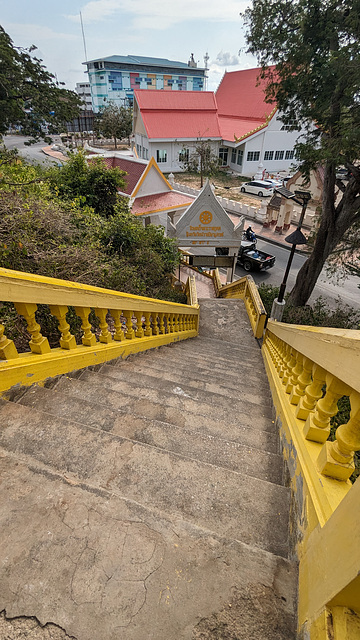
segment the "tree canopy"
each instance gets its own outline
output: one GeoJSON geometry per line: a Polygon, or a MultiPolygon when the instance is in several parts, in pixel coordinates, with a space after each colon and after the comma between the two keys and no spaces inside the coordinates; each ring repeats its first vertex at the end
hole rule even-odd
{"type": "Polygon", "coordinates": [[[42,63],[42,60],[31,55],[36,48],[33,44],[28,49],[14,46],[10,37],[0,25],[0,136],[6,133],[10,126],[20,126],[23,134],[37,139],[46,137],[45,124],[47,125],[49,134],[59,132],[64,125],[78,115],[79,111],[80,101],[76,93],[59,87],[54,77],[42,63]]]}
{"type": "Polygon", "coordinates": [[[105,217],[113,215],[119,202],[118,189],[125,190],[125,173],[117,168],[108,168],[102,158],[95,157],[88,162],[83,153],[79,151],[71,156],[69,160],[61,167],[53,167],[47,170],[46,175],[53,192],[62,199],[72,201],[76,199],[79,207],[91,207],[95,213],[105,217]]]}
{"type": "Polygon", "coordinates": [[[299,306],[305,304],[310,296],[326,260],[349,233],[359,243],[358,226],[360,216],[360,0],[253,0],[253,4],[244,14],[247,27],[247,40],[250,52],[257,55],[262,68],[261,76],[267,80],[267,99],[276,103],[282,115],[283,122],[299,130],[302,126],[307,130],[306,139],[297,143],[297,154],[300,168],[306,178],[312,169],[320,165],[324,167],[323,204],[320,222],[311,255],[300,270],[295,286],[290,295],[291,302],[299,306]],[[350,179],[346,181],[336,178],[336,168],[345,166],[351,174],[350,179]]]}
{"type": "Polygon", "coordinates": [[[119,106],[114,103],[110,103],[108,106],[103,108],[97,118],[95,125],[97,131],[107,138],[113,138],[115,149],[117,148],[117,141],[130,136],[132,129],[132,109],[124,106],[119,106]]]}

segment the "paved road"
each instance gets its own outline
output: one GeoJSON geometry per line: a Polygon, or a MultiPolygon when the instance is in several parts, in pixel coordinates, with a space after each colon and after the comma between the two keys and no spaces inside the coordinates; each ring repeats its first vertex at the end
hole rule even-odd
{"type": "MultiPolygon", "coordinates": [[[[8,149],[18,148],[20,154],[30,162],[34,163],[55,164],[59,164],[48,156],[45,155],[42,151],[43,147],[47,146],[47,143],[43,141],[30,146],[23,144],[30,138],[24,136],[10,135],[4,136],[3,140],[5,145],[8,149]]],[[[53,142],[60,141],[59,136],[52,136],[53,142]]]]}
{"type": "MultiPolygon", "coordinates": [[[[323,269],[318,282],[310,299],[310,303],[320,296],[326,298],[329,303],[333,302],[338,298],[344,303],[356,308],[360,309],[360,290],[358,287],[360,280],[358,277],[351,276],[343,282],[338,284],[330,280],[323,269]]],[[[282,282],[287,263],[289,256],[289,250],[280,246],[275,245],[262,240],[258,240],[257,247],[262,250],[276,256],[276,261],[274,267],[267,271],[261,272],[252,272],[251,274],[257,284],[264,283],[279,286],[282,282]]],[[[306,260],[305,256],[295,253],[287,284],[287,291],[289,292],[295,283],[298,271],[306,260]]],[[[247,274],[242,267],[236,266],[236,277],[242,277],[247,274]]],[[[214,255],[214,248],[201,248],[202,255],[214,255]]],[[[189,250],[194,253],[196,251],[189,250]]]]}

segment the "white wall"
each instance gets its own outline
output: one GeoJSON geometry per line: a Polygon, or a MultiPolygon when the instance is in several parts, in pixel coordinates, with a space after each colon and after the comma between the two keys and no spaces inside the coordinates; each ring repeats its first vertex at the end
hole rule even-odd
{"type": "MultiPolygon", "coordinates": [[[[135,144],[139,145],[143,148],[148,148],[149,158],[150,159],[152,155],[157,162],[161,171],[165,173],[172,172],[180,172],[184,171],[184,165],[179,160],[179,153],[185,148],[189,149],[189,157],[195,150],[196,143],[194,140],[190,141],[165,141],[149,142],[147,138],[139,134],[135,134],[135,144]],[[157,150],[165,150],[167,155],[166,162],[158,162],[157,155],[157,150]]],[[[218,155],[218,150],[220,145],[219,141],[212,141],[211,143],[214,154],[218,155]]]]}

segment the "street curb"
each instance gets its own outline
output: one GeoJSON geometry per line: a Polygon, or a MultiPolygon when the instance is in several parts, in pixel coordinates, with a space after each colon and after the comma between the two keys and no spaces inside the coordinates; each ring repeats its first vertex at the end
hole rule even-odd
{"type": "MultiPolygon", "coordinates": [[[[289,251],[291,250],[292,245],[288,243],[285,244],[279,241],[257,234],[256,233],[256,237],[261,240],[280,247],[285,249],[289,251]]],[[[304,256],[308,256],[310,255],[308,251],[300,249],[296,249],[295,252],[299,254],[304,256]]]]}

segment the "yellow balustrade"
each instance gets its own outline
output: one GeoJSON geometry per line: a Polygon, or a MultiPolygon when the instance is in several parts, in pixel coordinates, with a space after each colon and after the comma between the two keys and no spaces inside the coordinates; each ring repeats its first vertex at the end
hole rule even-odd
{"type": "Polygon", "coordinates": [[[13,303],[19,315],[24,317],[30,337],[28,351],[19,354],[13,341],[6,336],[6,323],[0,324],[0,392],[6,391],[14,385],[29,385],[57,375],[106,361],[180,340],[194,337],[198,334],[199,308],[197,302],[195,281],[187,283],[187,288],[191,293],[191,304],[180,304],[122,293],[72,282],[4,269],[0,269],[1,301],[13,303]],[[60,334],[59,347],[51,348],[36,317],[38,304],[47,305],[51,314],[56,318],[60,334]],[[82,331],[81,344],[76,344],[75,337],[71,334],[67,316],[70,306],[74,308],[76,315],[80,318],[82,331]],[[98,327],[94,328],[90,321],[92,309],[98,319],[98,327]]]}
{"type": "MultiPolygon", "coordinates": [[[[218,297],[225,298],[239,298],[244,300],[245,305],[249,318],[254,335],[257,338],[261,338],[263,334],[266,317],[266,312],[253,278],[250,276],[246,276],[230,284],[222,286],[218,291],[218,297]]],[[[213,279],[217,278],[215,273],[213,279]]]]}
{"type": "Polygon", "coordinates": [[[360,629],[360,479],[351,485],[349,478],[354,469],[354,452],[360,450],[360,331],[299,326],[269,321],[265,334],[262,351],[276,411],[283,452],[289,468],[293,498],[293,510],[297,521],[292,523],[299,561],[299,628],[304,637],[314,640],[355,640],[360,629]],[[338,413],[338,401],[343,395],[349,398],[351,410],[348,422],[338,427],[335,441],[329,441],[330,419],[338,413]]]}

